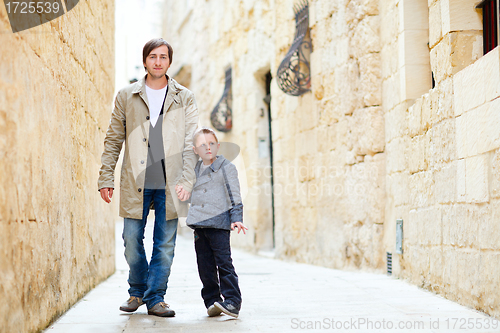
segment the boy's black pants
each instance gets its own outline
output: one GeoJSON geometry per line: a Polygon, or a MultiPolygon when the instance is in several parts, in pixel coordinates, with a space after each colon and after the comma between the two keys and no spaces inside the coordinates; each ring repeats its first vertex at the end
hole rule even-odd
{"type": "Polygon", "coordinates": [[[196,228],[194,232],[195,244],[199,276],[203,284],[201,292],[202,297],[207,308],[216,302],[222,302],[221,293],[226,302],[230,303],[240,310],[241,304],[241,293],[238,284],[238,277],[232,263],[230,244],[230,231],[221,229],[209,228],[196,228]]]}

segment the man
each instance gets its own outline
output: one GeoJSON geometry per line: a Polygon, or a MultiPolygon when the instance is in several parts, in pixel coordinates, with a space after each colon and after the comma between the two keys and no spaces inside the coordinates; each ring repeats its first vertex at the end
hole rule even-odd
{"type": "Polygon", "coordinates": [[[143,49],[143,64],[147,73],[144,78],[120,90],[116,96],[115,105],[106,135],[98,185],[102,199],[109,204],[113,195],[115,167],[124,141],[125,149],[120,182],[120,216],[124,218],[123,238],[125,246],[125,255],[129,268],[129,299],[121,305],[120,311],[133,312],[145,303],[148,309],[148,314],[164,317],[173,317],[175,313],[164,300],[173,257],[177,230],[178,216],[174,204],[189,199],[195,179],[194,169],[197,159],[193,151],[192,138],[198,124],[198,113],[193,93],[165,74],[172,63],[173,48],[164,40],[160,38],[147,42],[143,49]],[[154,206],[155,214],[153,253],[149,265],[146,259],[143,242],[146,221],[151,206],[154,206]]]}

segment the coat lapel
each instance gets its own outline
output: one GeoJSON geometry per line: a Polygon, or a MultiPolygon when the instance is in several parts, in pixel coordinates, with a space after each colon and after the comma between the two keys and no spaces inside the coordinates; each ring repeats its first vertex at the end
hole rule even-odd
{"type": "MultiPolygon", "coordinates": [[[[164,114],[168,112],[170,107],[173,103],[178,104],[180,103],[179,98],[177,95],[180,90],[175,80],[171,79],[167,74],[168,84],[168,89],[167,96],[164,103],[164,114]]],[[[149,113],[149,104],[147,99],[146,88],[146,74],[142,79],[135,83],[136,86],[132,92],[133,93],[138,93],[146,105],[149,113]]]]}
{"type": "Polygon", "coordinates": [[[165,115],[168,111],[174,100],[170,87],[169,90],[167,94],[167,99],[166,97],[163,111],[164,109],[164,113],[165,115]]]}
{"type": "Polygon", "coordinates": [[[132,94],[139,94],[139,95],[146,105],[149,113],[149,103],[148,103],[146,91],[145,86],[145,80],[146,76],[145,75],[142,79],[135,83],[135,87],[133,91],[132,90],[132,94]]]}
{"type": "Polygon", "coordinates": [[[218,155],[216,160],[212,163],[211,167],[214,172],[218,172],[218,171],[224,163],[225,159],[223,155],[218,155]]]}
{"type": "Polygon", "coordinates": [[[175,104],[179,104],[179,98],[177,95],[179,91],[179,89],[177,86],[176,82],[167,75],[168,81],[168,91],[164,106],[164,114],[166,114],[169,110],[170,106],[175,102],[175,104]]]}
{"type": "Polygon", "coordinates": [[[209,168],[205,169],[205,175],[203,176],[201,176],[200,172],[201,164],[204,163],[200,160],[199,160],[196,165],[194,169],[196,177],[197,178],[196,181],[194,188],[206,183],[212,179],[208,177],[207,169],[209,173],[210,172],[209,168]]]}
{"type": "Polygon", "coordinates": [[[211,181],[212,177],[211,179],[210,173],[206,174],[205,175],[198,178],[194,187],[198,187],[210,181],[211,181]]]}
{"type": "Polygon", "coordinates": [[[213,173],[214,173],[218,172],[225,160],[225,159],[222,155],[218,155],[218,157],[204,172],[202,176],[200,173],[200,168],[202,161],[198,161],[198,163],[195,167],[195,173],[197,177],[196,183],[195,184],[195,188],[210,181],[210,179],[211,181],[213,176],[209,176],[213,173]]]}

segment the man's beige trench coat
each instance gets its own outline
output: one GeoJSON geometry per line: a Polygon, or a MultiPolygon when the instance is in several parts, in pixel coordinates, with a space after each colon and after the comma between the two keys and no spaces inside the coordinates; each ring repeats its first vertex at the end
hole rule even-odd
{"type": "MultiPolygon", "coordinates": [[[[142,219],[143,209],[143,195],[147,162],[149,130],[150,126],[148,102],[145,86],[145,76],[142,79],[120,90],[117,95],[114,108],[104,142],[104,150],[101,160],[102,164],[98,184],[99,190],[103,188],[114,188],[114,172],[124,140],[125,148],[120,180],[120,216],[125,218],[142,219]]],[[[198,159],[194,153],[192,139],[198,123],[198,112],[193,93],[168,76],[168,91],[164,106],[163,127],[163,143],[165,155],[165,168],[167,181],[166,194],[166,220],[177,218],[178,214],[185,217],[186,212],[182,212],[174,189],[177,184],[182,185],[185,190],[191,192],[195,181],[194,167],[198,159]]]]}

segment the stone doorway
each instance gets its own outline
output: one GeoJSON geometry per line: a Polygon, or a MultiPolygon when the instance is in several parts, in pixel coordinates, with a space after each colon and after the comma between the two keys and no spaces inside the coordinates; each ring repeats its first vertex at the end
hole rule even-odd
{"type": "Polygon", "coordinates": [[[275,225],[274,202],[273,179],[273,152],[271,105],[271,86],[272,76],[270,71],[266,71],[261,77],[262,88],[265,93],[262,99],[264,103],[261,112],[258,127],[258,140],[259,162],[263,171],[263,182],[261,200],[268,201],[263,205],[269,207],[269,212],[266,217],[265,222],[260,233],[257,237],[261,238],[257,245],[260,250],[272,250],[275,246],[275,225]]]}

